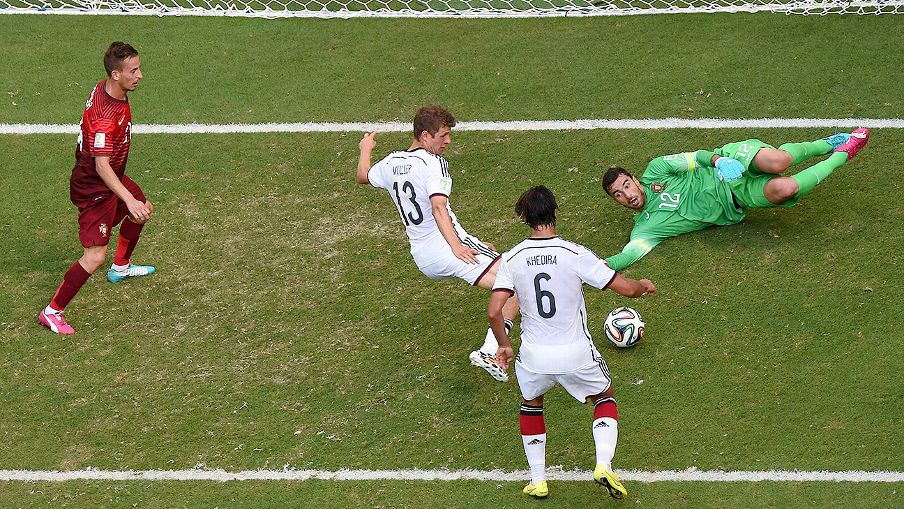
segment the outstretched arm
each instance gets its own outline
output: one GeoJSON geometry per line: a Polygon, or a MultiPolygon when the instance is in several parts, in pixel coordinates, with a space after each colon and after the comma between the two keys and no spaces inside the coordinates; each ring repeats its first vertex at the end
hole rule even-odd
{"type": "Polygon", "coordinates": [[[656,293],[656,286],[648,279],[636,280],[624,277],[617,273],[614,278],[609,284],[608,288],[625,297],[635,298],[647,295],[652,295],[656,293]]]}
{"type": "Polygon", "coordinates": [[[365,134],[359,144],[359,150],[360,150],[356,176],[356,183],[361,185],[369,183],[368,174],[371,168],[371,162],[372,152],[376,145],[375,137],[378,133],[375,131],[365,134]]]}
{"type": "Polygon", "coordinates": [[[611,269],[618,271],[623,270],[639,260],[653,249],[660,241],[660,239],[635,239],[625,245],[621,253],[609,257],[604,259],[611,269]]]}

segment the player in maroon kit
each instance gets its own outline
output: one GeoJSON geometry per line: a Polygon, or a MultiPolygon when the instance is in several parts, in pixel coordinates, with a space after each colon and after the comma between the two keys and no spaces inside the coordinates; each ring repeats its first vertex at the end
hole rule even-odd
{"type": "Polygon", "coordinates": [[[134,265],[129,262],[144,224],[150,219],[153,208],[138,185],[125,174],[132,133],[131,114],[127,93],[136,89],[142,77],[138,53],[131,45],[121,42],[112,42],[104,56],[104,64],[108,77],[95,86],[86,103],[76,147],[76,163],[70,179],[70,199],[78,209],[79,239],[84,248],[84,254],[66,273],[62,282],[49,305],[39,313],[39,322],[55,333],[74,334],[74,330],[64,319],[63,310],[95,270],[104,263],[111,230],[121,222],[120,233],[113,264],[107,274],[107,279],[114,284],[127,278],[145,276],[154,273],[154,267],[134,265]]]}

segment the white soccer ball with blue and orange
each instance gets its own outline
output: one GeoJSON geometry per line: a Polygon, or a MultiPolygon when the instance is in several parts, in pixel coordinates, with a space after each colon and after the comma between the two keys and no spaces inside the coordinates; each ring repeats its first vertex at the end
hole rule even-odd
{"type": "Polygon", "coordinates": [[[606,336],[613,345],[620,348],[628,348],[633,346],[639,342],[643,335],[645,324],[639,313],[635,309],[628,307],[620,307],[610,312],[606,319],[604,328],[606,336]]]}

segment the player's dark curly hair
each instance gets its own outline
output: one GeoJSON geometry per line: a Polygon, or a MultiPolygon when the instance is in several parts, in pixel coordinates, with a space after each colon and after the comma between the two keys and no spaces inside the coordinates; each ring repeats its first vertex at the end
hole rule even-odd
{"type": "Polygon", "coordinates": [[[525,191],[520,197],[515,206],[515,213],[529,226],[535,230],[540,229],[541,226],[555,226],[556,222],[556,214],[555,212],[558,208],[554,195],[547,187],[540,185],[525,191]]]}
{"type": "Polygon", "coordinates": [[[632,174],[623,168],[613,165],[603,174],[602,181],[602,186],[605,192],[611,195],[609,188],[617,179],[621,175],[625,175],[629,178],[633,178],[632,174]]]}
{"type": "Polygon", "coordinates": [[[456,125],[456,121],[453,115],[441,105],[430,104],[422,107],[417,111],[414,118],[413,126],[414,136],[418,140],[422,132],[427,131],[432,137],[444,126],[450,129],[456,125]]]}
{"type": "Polygon", "coordinates": [[[139,55],[136,49],[128,44],[120,41],[112,42],[104,54],[104,66],[108,76],[115,70],[122,70],[122,64],[124,60],[139,55]]]}

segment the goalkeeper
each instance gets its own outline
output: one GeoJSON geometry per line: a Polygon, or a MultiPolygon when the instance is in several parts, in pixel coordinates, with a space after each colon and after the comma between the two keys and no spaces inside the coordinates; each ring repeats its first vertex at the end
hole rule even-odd
{"type": "Polygon", "coordinates": [[[787,143],[777,149],[756,139],[727,144],[710,152],[705,150],[662,156],[650,162],[639,181],[623,168],[613,166],[603,175],[602,184],[604,190],[618,203],[635,211],[634,226],[628,243],[619,254],[608,257],[606,261],[613,270],[624,270],[647,254],[662,240],[715,225],[734,225],[745,218],[745,209],[795,205],[800,197],[809,193],[822,181],[864,147],[871,133],[861,127],[850,134],[840,133],[813,142],[787,143]],[[792,176],[780,176],[788,167],[831,153],[830,157],[792,176]]]}

